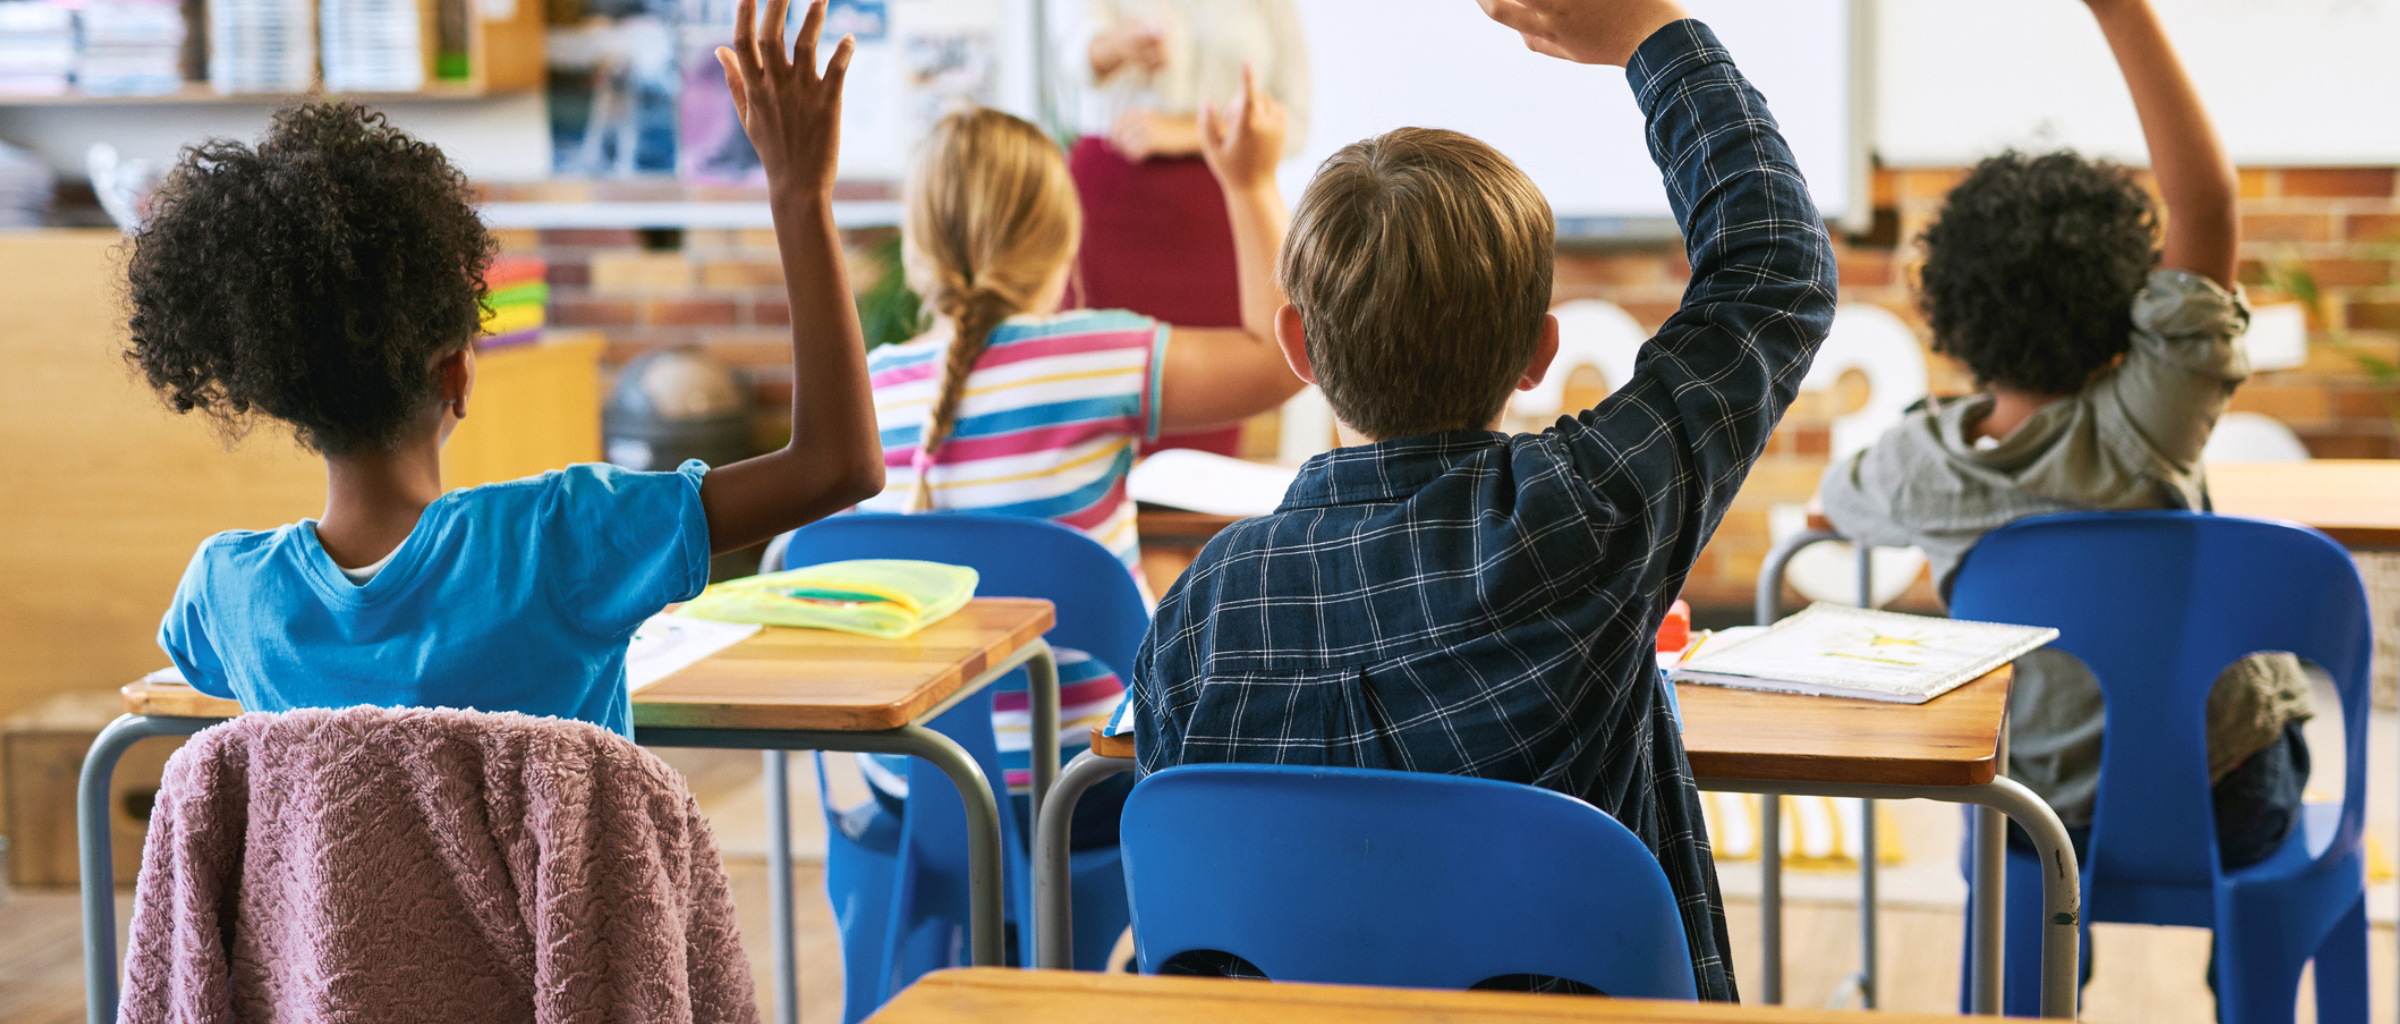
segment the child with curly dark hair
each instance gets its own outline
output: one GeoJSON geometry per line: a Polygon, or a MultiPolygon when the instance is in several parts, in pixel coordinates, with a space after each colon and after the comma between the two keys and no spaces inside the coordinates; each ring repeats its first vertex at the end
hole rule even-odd
{"type": "MultiPolygon", "coordinates": [[[[2150,197],[2123,168],[2064,152],[2032,157],[2012,152],[1985,161],[1951,192],[1939,220],[1925,231],[1921,299],[1937,350],[1963,361],[1984,390],[1925,404],[1867,450],[1830,466],[1819,491],[1825,515],[1842,534],[1870,543],[1924,548],[1945,596],[1960,560],[1985,532],[2022,517],[2064,511],[2206,507],[2201,450],[2249,365],[2239,343],[2250,313],[2233,281],[2238,234],[2236,175],[2148,0],[2087,0],[2130,85],[2167,210],[2162,234],[2150,197]]],[[[2238,661],[2218,679],[2209,701],[2208,736],[2220,856],[2228,868],[2255,862],[2279,846],[2296,815],[2309,759],[2298,725],[2311,715],[2308,682],[2291,654],[2269,654],[2238,661]]],[[[2096,680],[2073,658],[2042,650],[2018,662],[2011,697],[2009,775],[2044,796],[2080,846],[2089,832],[2098,779],[2103,707],[2096,680]]]]}
{"type": "Polygon", "coordinates": [[[861,339],[831,208],[841,89],[854,44],[845,37],[821,74],[815,60],[825,2],[811,4],[794,58],[783,38],[787,0],[770,0],[764,37],[754,28],[755,0],[743,0],[734,48],[719,51],[743,124],[764,162],[794,322],[792,436],[781,451],[712,469],[694,460],[674,472],[642,473],[596,464],[444,493],[438,449],[468,409],[475,378],[475,343],[493,242],[470,205],[469,184],[441,153],[358,105],[320,102],[284,110],[256,147],[219,139],[189,148],[155,195],[151,220],[130,242],[131,359],[178,412],[202,411],[236,434],[260,416],[286,424],[327,463],[328,495],[324,516],[271,530],[222,532],[200,546],[161,625],[160,642],[192,686],[258,710],[373,704],[508,710],[580,719],[631,735],[624,662],[629,638],[643,618],[705,586],[710,554],[749,546],[878,494],[884,476],[861,339]]]}

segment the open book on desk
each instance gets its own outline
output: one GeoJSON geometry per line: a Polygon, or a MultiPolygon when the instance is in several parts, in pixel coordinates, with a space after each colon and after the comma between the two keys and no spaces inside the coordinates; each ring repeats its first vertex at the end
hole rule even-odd
{"type": "Polygon", "coordinates": [[[2057,638],[2056,629],[1955,620],[1818,603],[1765,629],[1725,643],[1704,645],[1671,673],[1674,681],[1913,704],[1925,703],[2057,638]]]}

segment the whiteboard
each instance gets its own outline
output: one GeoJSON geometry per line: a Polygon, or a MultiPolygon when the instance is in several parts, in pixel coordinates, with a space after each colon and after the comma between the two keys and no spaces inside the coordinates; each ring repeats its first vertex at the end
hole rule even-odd
{"type": "MultiPolygon", "coordinates": [[[[1465,132],[1486,141],[1518,163],[1550,199],[1564,234],[1592,233],[1593,221],[1671,217],[1660,173],[1647,153],[1642,116],[1622,72],[1612,67],[1575,64],[1530,52],[1515,33],[1489,20],[1468,0],[1295,0],[1307,35],[1313,82],[1311,125],[1299,157],[1283,166],[1282,185],[1294,199],[1320,162],[1344,145],[1402,126],[1442,127],[1465,132]]],[[[1713,29],[1733,54],[1737,65],[1768,100],[1824,216],[1838,217],[1852,206],[1851,0],[1686,0],[1687,7],[1713,29]]]]}
{"type": "MultiPolygon", "coordinates": [[[[2041,152],[2064,147],[2125,162],[2147,162],[2128,89],[2091,15],[2077,0],[2018,0],[2002,3],[1949,0],[1889,0],[1875,4],[1876,64],[1875,147],[1886,163],[1898,166],[1953,166],[1971,163],[2009,146],[2041,152]]],[[[2400,0],[2153,0],[2234,161],[2249,165],[2392,164],[2400,157],[2400,0]]]]}

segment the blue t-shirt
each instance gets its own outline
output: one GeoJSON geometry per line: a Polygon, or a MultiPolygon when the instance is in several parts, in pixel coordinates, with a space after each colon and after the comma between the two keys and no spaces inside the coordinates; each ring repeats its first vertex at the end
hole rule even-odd
{"type": "Polygon", "coordinates": [[[666,604],[696,596],[707,583],[711,547],[698,489],[707,466],[692,460],[674,472],[643,473],[606,465],[580,465],[534,477],[448,492],[432,503],[383,568],[364,584],[352,583],[321,547],[312,519],[266,531],[227,531],[202,543],[161,625],[159,643],[193,687],[258,711],[361,705],[467,708],[579,719],[631,736],[625,657],[634,629],[666,604]]]}

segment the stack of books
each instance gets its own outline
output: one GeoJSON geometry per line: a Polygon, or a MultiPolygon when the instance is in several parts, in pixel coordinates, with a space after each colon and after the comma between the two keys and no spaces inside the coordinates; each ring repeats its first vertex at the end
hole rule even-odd
{"type": "Polygon", "coordinates": [[[76,57],[75,25],[70,9],[42,0],[0,0],[0,94],[35,95],[59,95],[67,92],[76,57]]]}
{"type": "Polygon", "coordinates": [[[84,6],[81,13],[81,46],[76,68],[76,86],[86,95],[152,95],[176,92],[184,82],[180,59],[188,29],[182,7],[172,0],[97,0],[84,6]]]}
{"type": "Polygon", "coordinates": [[[218,93],[304,93],[314,87],[317,63],[314,1],[310,0],[207,0],[208,80],[218,93]]]}
{"type": "Polygon", "coordinates": [[[502,256],[494,259],[486,274],[488,293],[481,346],[487,349],[537,341],[546,322],[546,261],[538,257],[520,256],[502,256]]]}
{"type": "Polygon", "coordinates": [[[426,80],[426,60],[419,5],[413,0],[324,0],[320,11],[322,55],[325,89],[335,92],[410,92],[422,89],[426,80]]]}

